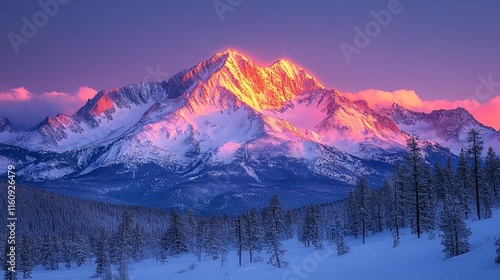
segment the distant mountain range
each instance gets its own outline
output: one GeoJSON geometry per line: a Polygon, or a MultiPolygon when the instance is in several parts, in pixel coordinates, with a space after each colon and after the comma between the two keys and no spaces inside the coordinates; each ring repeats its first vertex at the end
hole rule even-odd
{"type": "Polygon", "coordinates": [[[467,131],[471,128],[479,129],[486,145],[500,152],[500,132],[483,125],[464,109],[438,110],[428,113],[414,112],[395,104],[390,108],[378,110],[370,107],[365,100],[351,101],[336,90],[325,89],[316,79],[289,61],[280,60],[268,67],[260,67],[236,51],[230,49],[219,53],[189,69],[180,72],[167,81],[157,83],[145,82],[98,93],[72,116],[62,115],[47,119],[28,131],[17,130],[7,119],[0,119],[0,174],[12,163],[18,170],[18,177],[26,183],[60,192],[90,199],[163,208],[188,207],[210,212],[237,212],[248,207],[264,205],[271,194],[279,193],[288,206],[300,206],[311,202],[328,201],[343,196],[359,174],[365,174],[374,185],[400,160],[406,146],[405,142],[411,132],[420,134],[427,161],[442,161],[457,154],[466,144],[467,131]]]}

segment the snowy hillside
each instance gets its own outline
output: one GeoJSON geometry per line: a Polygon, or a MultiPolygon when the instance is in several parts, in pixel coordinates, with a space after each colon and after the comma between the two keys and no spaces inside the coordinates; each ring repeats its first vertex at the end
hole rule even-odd
{"type": "MultiPolygon", "coordinates": [[[[220,266],[220,261],[204,261],[198,262],[194,256],[185,255],[178,258],[169,258],[165,265],[160,265],[152,258],[132,266],[130,272],[130,280],[183,279],[276,279],[291,280],[300,279],[321,280],[332,279],[355,280],[359,279],[414,280],[456,280],[497,280],[500,275],[500,264],[494,264],[495,253],[494,237],[500,237],[500,212],[497,208],[492,219],[467,222],[473,233],[470,239],[471,252],[449,259],[444,259],[439,238],[429,240],[425,234],[421,240],[410,234],[403,235],[400,246],[392,248],[392,237],[387,232],[367,237],[367,244],[362,245],[360,239],[347,238],[347,242],[351,249],[351,253],[338,257],[334,246],[318,251],[305,247],[295,240],[284,242],[287,251],[285,257],[289,263],[288,267],[280,269],[265,264],[266,254],[261,254],[264,260],[258,263],[246,263],[239,268],[235,251],[229,252],[229,260],[224,268],[220,266]],[[188,269],[193,264],[194,270],[188,269]]],[[[94,273],[95,265],[87,264],[81,267],[69,270],[47,271],[37,267],[33,273],[33,280],[87,280],[94,273]]],[[[243,259],[247,260],[249,256],[245,255],[243,259]]]]}

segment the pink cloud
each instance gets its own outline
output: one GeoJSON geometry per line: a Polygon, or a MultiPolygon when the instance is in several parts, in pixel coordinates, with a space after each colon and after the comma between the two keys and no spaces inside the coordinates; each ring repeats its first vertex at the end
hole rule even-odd
{"type": "Polygon", "coordinates": [[[4,93],[0,93],[0,101],[24,101],[29,100],[32,96],[30,92],[23,87],[19,87],[19,88],[12,89],[9,91],[4,93]]]}
{"type": "Polygon", "coordinates": [[[402,89],[391,92],[373,89],[368,89],[355,93],[343,93],[343,95],[352,100],[363,99],[367,101],[369,105],[375,108],[381,108],[388,107],[395,103],[412,110],[423,112],[430,112],[439,109],[453,109],[459,107],[465,108],[467,110],[479,121],[484,124],[492,127],[498,130],[500,129],[500,118],[496,117],[500,111],[500,96],[495,97],[487,102],[482,104],[475,100],[468,99],[464,100],[449,100],[445,99],[427,100],[422,100],[415,91],[402,89]]]}
{"type": "Polygon", "coordinates": [[[87,100],[95,95],[97,91],[89,87],[82,87],[71,93],[59,92],[55,91],[38,94],[31,93],[23,87],[19,87],[5,92],[0,92],[0,117],[8,117],[14,123],[26,127],[34,125],[38,123],[48,116],[53,116],[59,113],[71,115],[77,111],[80,107],[84,105],[87,100]]]}

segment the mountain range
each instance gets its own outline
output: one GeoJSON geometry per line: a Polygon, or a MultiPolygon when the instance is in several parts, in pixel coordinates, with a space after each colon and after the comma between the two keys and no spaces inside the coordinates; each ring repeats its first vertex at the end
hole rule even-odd
{"type": "Polygon", "coordinates": [[[229,48],[163,82],[144,82],[99,92],[74,114],[49,117],[36,126],[26,131],[15,128],[6,118],[0,119],[0,174],[9,163],[16,166],[18,179],[34,186],[89,199],[161,208],[193,208],[199,211],[236,213],[249,207],[264,205],[270,195],[278,192],[287,206],[301,206],[313,202],[330,201],[344,196],[359,174],[365,174],[373,185],[378,184],[405,152],[406,140],[411,133],[419,134],[427,161],[445,161],[448,156],[456,156],[467,144],[467,131],[472,128],[479,130],[486,144],[500,152],[500,132],[479,122],[464,109],[437,110],[430,113],[414,112],[394,103],[390,108],[376,109],[363,100],[352,101],[335,90],[327,89],[300,67],[286,60],[280,60],[267,67],[261,67],[236,51],[229,48]]]}

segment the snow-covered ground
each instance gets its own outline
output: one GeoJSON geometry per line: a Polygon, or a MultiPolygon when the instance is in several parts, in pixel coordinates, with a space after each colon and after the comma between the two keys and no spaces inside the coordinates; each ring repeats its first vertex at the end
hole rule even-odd
{"type": "MultiPolygon", "coordinates": [[[[155,259],[149,259],[137,264],[131,265],[130,280],[181,279],[256,279],[260,280],[271,279],[295,280],[310,279],[330,279],[349,280],[353,279],[416,280],[465,280],[469,279],[494,280],[500,279],[500,264],[494,264],[495,253],[494,236],[500,238],[500,210],[496,209],[492,219],[468,222],[473,234],[470,239],[471,252],[451,259],[443,259],[444,255],[439,237],[431,239],[424,235],[420,240],[414,235],[405,233],[398,248],[392,248],[392,239],[389,232],[368,236],[366,245],[362,245],[360,239],[347,238],[347,242],[352,252],[343,256],[337,256],[335,246],[316,252],[311,248],[306,248],[295,240],[286,241],[284,245],[288,250],[285,255],[289,267],[279,269],[266,264],[267,254],[261,253],[262,262],[248,264],[248,255],[244,255],[244,265],[239,268],[235,251],[230,252],[228,262],[224,267],[220,267],[220,261],[208,261],[197,262],[195,256],[187,255],[177,258],[170,258],[165,265],[157,265],[155,259]],[[193,271],[188,268],[193,262],[197,266],[193,271]]],[[[69,270],[47,271],[37,267],[33,274],[33,279],[50,280],[68,280],[87,279],[94,273],[95,265],[87,265],[69,270]]]]}

